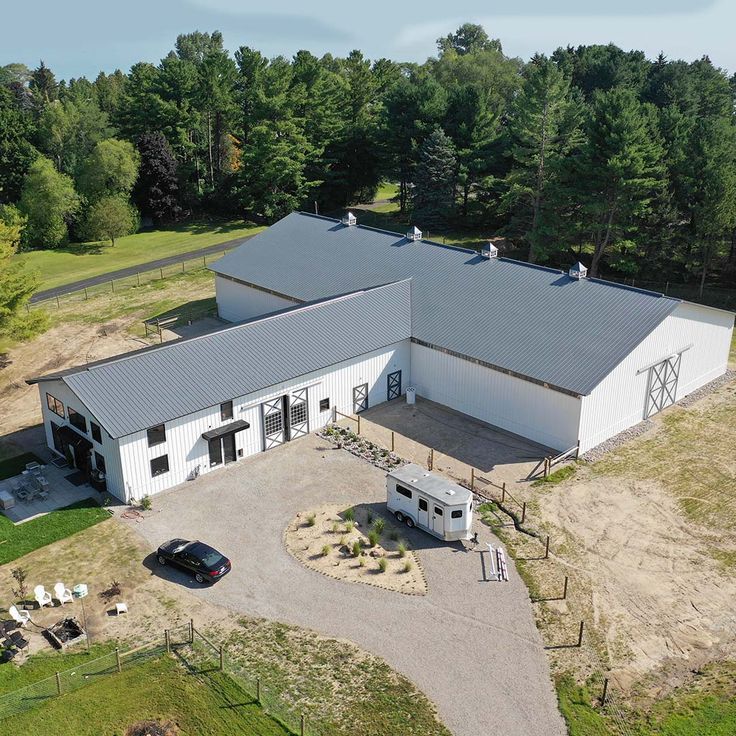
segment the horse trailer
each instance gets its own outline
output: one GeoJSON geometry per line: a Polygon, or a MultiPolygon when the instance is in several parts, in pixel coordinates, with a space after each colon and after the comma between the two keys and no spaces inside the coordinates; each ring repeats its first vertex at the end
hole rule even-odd
{"type": "Polygon", "coordinates": [[[387,506],[399,522],[405,522],[410,528],[416,526],[446,541],[463,540],[470,539],[472,523],[472,495],[471,491],[430,472],[415,464],[408,464],[387,474],[386,482],[387,490],[387,506]]]}

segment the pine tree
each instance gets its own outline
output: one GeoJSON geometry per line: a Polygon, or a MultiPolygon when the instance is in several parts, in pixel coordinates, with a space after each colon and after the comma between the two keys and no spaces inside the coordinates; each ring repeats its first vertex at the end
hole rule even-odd
{"type": "Polygon", "coordinates": [[[437,128],[426,139],[420,150],[419,159],[414,178],[414,194],[413,205],[415,221],[425,227],[440,227],[445,224],[454,202],[454,192],[457,163],[452,142],[441,128],[437,128]]]}
{"type": "Polygon", "coordinates": [[[582,139],[579,128],[581,109],[571,98],[569,82],[555,64],[543,57],[537,57],[531,63],[522,89],[511,110],[507,127],[513,164],[506,178],[507,190],[501,202],[502,209],[511,213],[511,228],[520,234],[528,248],[528,260],[533,263],[552,237],[549,199],[556,182],[563,159],[582,139]]]}

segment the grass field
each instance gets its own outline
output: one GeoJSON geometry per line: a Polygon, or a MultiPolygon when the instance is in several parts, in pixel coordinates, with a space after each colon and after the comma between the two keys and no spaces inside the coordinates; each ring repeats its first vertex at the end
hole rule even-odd
{"type": "Polygon", "coordinates": [[[190,673],[171,657],[162,656],[117,674],[108,675],[82,688],[47,701],[39,707],[0,722],[0,728],[5,733],[32,734],[52,734],[56,736],[76,736],[123,735],[127,727],[142,720],[172,721],[178,728],[179,736],[230,736],[234,734],[256,734],[264,736],[286,736],[289,732],[271,718],[228,676],[218,672],[196,675],[190,673]]]}
{"type": "Polygon", "coordinates": [[[41,278],[39,290],[47,289],[112,271],[158,259],[181,254],[259,232],[264,228],[240,222],[182,224],[173,227],[138,233],[118,239],[114,247],[104,243],[91,243],[71,244],[60,249],[34,251],[18,254],[16,258],[23,261],[38,271],[41,278]]]}
{"type": "Polygon", "coordinates": [[[0,565],[10,562],[32,551],[57,541],[96,524],[110,517],[109,513],[89,498],[66,507],[16,526],[4,516],[0,514],[0,565]]]}

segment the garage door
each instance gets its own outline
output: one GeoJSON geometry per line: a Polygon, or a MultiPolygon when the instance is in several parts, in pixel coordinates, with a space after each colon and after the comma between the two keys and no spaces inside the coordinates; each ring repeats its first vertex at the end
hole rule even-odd
{"type": "Polygon", "coordinates": [[[666,407],[675,404],[681,359],[681,353],[667,359],[651,367],[649,371],[649,376],[647,396],[644,417],[645,419],[657,413],[666,407]]]}

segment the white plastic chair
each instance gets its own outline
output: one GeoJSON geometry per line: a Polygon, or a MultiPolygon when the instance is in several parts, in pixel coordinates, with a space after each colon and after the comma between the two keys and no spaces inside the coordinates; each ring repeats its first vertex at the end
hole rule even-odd
{"type": "Polygon", "coordinates": [[[73,599],[72,591],[64,586],[63,582],[57,582],[54,586],[54,594],[56,598],[60,603],[62,605],[67,602],[71,602],[73,599]]]}
{"type": "Polygon", "coordinates": [[[51,594],[46,591],[43,585],[37,585],[34,589],[34,593],[35,599],[41,608],[46,605],[52,605],[52,598],[51,594]]]}
{"type": "Polygon", "coordinates": [[[22,627],[31,620],[30,612],[24,610],[20,610],[14,605],[10,605],[9,612],[14,621],[19,624],[20,627],[22,627]]]}

